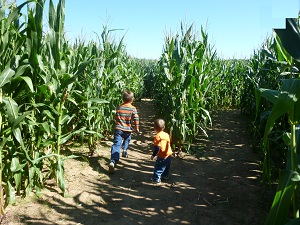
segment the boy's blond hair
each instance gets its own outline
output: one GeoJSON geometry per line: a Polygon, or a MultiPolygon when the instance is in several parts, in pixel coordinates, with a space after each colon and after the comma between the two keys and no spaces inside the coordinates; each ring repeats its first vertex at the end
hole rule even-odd
{"type": "Polygon", "coordinates": [[[134,98],[134,96],[133,92],[132,92],[128,90],[127,90],[123,92],[123,101],[126,103],[132,102],[134,98]]]}
{"type": "Polygon", "coordinates": [[[154,129],[158,131],[160,131],[164,130],[165,126],[165,121],[162,119],[156,119],[154,122],[154,129]]]}

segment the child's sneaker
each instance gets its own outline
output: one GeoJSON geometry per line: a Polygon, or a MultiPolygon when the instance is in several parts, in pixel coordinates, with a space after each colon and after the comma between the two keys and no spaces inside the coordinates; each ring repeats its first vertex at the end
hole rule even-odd
{"type": "Polygon", "coordinates": [[[123,150],[122,155],[122,157],[128,158],[127,151],[125,150],[123,150]]]}
{"type": "Polygon", "coordinates": [[[154,184],[160,184],[161,182],[162,181],[158,180],[151,179],[151,183],[154,184]]]}
{"type": "Polygon", "coordinates": [[[109,165],[109,166],[108,170],[109,174],[113,174],[115,171],[115,167],[114,169],[115,165],[114,161],[111,161],[109,165]]]}

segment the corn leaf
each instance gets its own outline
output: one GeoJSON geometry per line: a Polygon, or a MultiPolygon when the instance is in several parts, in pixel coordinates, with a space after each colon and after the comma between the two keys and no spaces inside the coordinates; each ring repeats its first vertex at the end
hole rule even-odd
{"type": "Polygon", "coordinates": [[[297,24],[296,19],[292,18],[287,18],[286,21],[286,28],[284,29],[274,29],[274,30],[279,37],[283,46],[286,50],[292,57],[298,61],[300,61],[300,47],[299,49],[300,43],[300,32],[299,27],[297,24]]]}
{"type": "Polygon", "coordinates": [[[18,157],[13,157],[11,160],[10,171],[14,173],[15,172],[22,170],[26,165],[26,163],[22,164],[21,165],[18,157]]]}
{"type": "Polygon", "coordinates": [[[18,113],[19,111],[17,103],[12,99],[10,98],[3,98],[3,101],[5,104],[7,111],[9,122],[14,123],[17,117],[18,117],[18,113]]]}
{"type": "Polygon", "coordinates": [[[28,64],[20,66],[16,69],[16,71],[15,77],[18,77],[24,74],[24,72],[28,69],[26,68],[30,68],[30,65],[28,64]]]}
{"type": "Polygon", "coordinates": [[[291,198],[297,181],[298,183],[299,181],[299,175],[297,172],[289,170],[282,170],[280,173],[279,179],[279,183],[278,185],[276,194],[270,211],[266,220],[265,225],[281,225],[285,224],[288,216],[289,208],[291,202],[291,198]]]}
{"type": "Polygon", "coordinates": [[[16,172],[15,172],[13,176],[14,177],[15,187],[15,188],[18,193],[21,189],[22,179],[22,172],[20,171],[16,172]]]}
{"type": "Polygon", "coordinates": [[[14,131],[13,132],[14,136],[18,142],[22,145],[23,145],[23,140],[20,128],[16,128],[12,130],[14,131]]]}
{"type": "Polygon", "coordinates": [[[10,27],[11,23],[20,17],[19,16],[19,15],[22,8],[29,3],[34,1],[35,0],[30,0],[28,1],[27,1],[23,3],[16,8],[8,15],[6,27],[10,27]]]}
{"type": "Polygon", "coordinates": [[[0,77],[0,88],[2,87],[7,83],[11,82],[12,78],[15,74],[15,71],[8,67],[6,68],[1,72],[0,77]]]}
{"type": "Polygon", "coordinates": [[[66,185],[64,177],[64,162],[61,156],[58,156],[56,168],[56,176],[58,183],[59,188],[63,191],[64,195],[66,194],[66,185]]]}
{"type": "Polygon", "coordinates": [[[23,113],[23,115],[17,117],[14,121],[12,127],[14,128],[18,126],[19,126],[19,124],[23,121],[25,117],[29,115],[31,112],[30,111],[28,112],[23,113]]]}
{"type": "Polygon", "coordinates": [[[32,81],[30,77],[24,76],[20,76],[17,78],[24,80],[28,86],[31,92],[34,93],[34,89],[32,81]]]}
{"type": "Polygon", "coordinates": [[[73,135],[83,132],[86,128],[84,127],[78,130],[76,130],[72,132],[70,132],[61,136],[61,139],[60,144],[63,144],[67,142],[73,135]]]}
{"type": "Polygon", "coordinates": [[[96,98],[92,98],[88,100],[87,103],[97,103],[98,104],[109,103],[109,101],[102,99],[96,98]]]}
{"type": "Polygon", "coordinates": [[[7,180],[7,184],[4,186],[6,195],[7,201],[9,204],[13,204],[16,203],[16,194],[15,196],[16,192],[15,189],[9,180],[8,182],[7,180]]]}
{"type": "MultiPolygon", "coordinates": [[[[266,146],[267,141],[267,137],[273,128],[275,121],[285,113],[289,112],[294,114],[294,106],[295,104],[298,100],[300,96],[300,79],[285,79],[287,80],[283,80],[283,83],[277,100],[275,104],[272,109],[272,111],[269,116],[267,122],[264,135],[264,145],[266,146]]],[[[296,121],[290,117],[291,122],[293,123],[296,121]]]]}

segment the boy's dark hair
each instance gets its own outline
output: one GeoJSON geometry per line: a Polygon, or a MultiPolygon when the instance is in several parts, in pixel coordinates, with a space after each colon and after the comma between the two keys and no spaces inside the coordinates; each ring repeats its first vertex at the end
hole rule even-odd
{"type": "Polygon", "coordinates": [[[134,96],[133,92],[127,90],[123,92],[123,101],[126,103],[133,101],[134,97],[134,96]]]}
{"type": "Polygon", "coordinates": [[[162,119],[156,119],[154,122],[154,129],[158,131],[162,131],[165,127],[165,121],[162,119]]]}

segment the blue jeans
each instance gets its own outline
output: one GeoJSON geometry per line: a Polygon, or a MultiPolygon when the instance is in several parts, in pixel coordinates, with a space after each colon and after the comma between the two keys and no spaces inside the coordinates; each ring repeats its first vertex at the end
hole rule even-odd
{"type": "Polygon", "coordinates": [[[160,182],[161,178],[161,177],[165,177],[169,175],[169,172],[172,159],[172,156],[170,156],[166,158],[161,158],[157,156],[156,162],[155,163],[154,170],[153,174],[152,181],[156,182],[160,182]]]}
{"type": "Polygon", "coordinates": [[[128,132],[120,130],[114,130],[114,142],[111,149],[111,160],[118,161],[119,161],[120,157],[120,152],[121,146],[125,152],[128,148],[131,138],[131,132],[128,132]],[[123,140],[124,138],[124,142],[123,140]]]}

